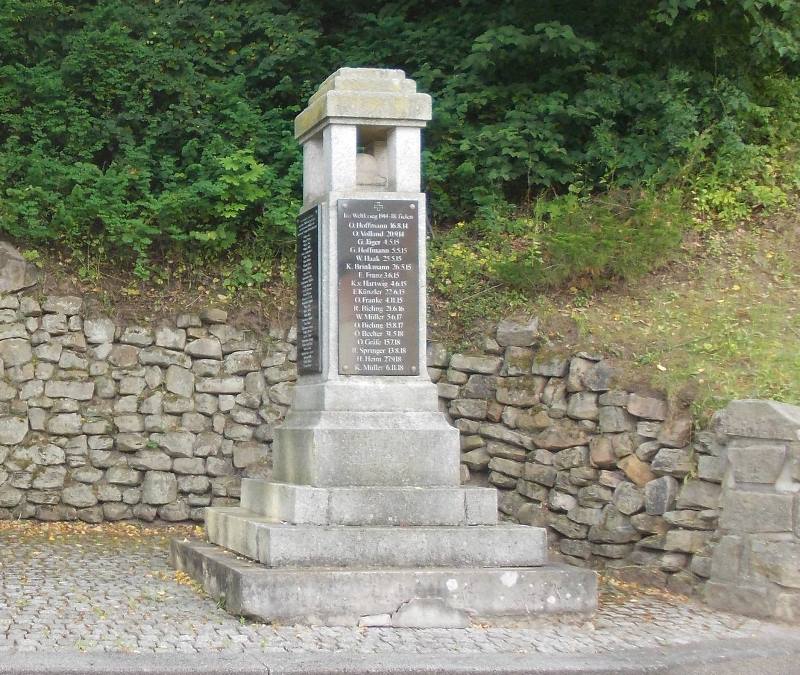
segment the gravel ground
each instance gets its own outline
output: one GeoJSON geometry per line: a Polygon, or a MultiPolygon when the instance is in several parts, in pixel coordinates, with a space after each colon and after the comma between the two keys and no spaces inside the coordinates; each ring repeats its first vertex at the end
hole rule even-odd
{"type": "Polygon", "coordinates": [[[188,527],[148,528],[132,524],[92,526],[82,524],[15,522],[0,522],[0,653],[44,651],[208,654],[212,653],[307,654],[335,653],[368,654],[599,654],[624,650],[666,647],[705,641],[757,637],[773,624],[715,611],[687,598],[616,583],[604,583],[598,613],[590,620],[569,617],[549,618],[513,627],[476,626],[466,630],[448,629],[332,628],[270,625],[251,622],[228,614],[205,596],[187,576],[172,569],[168,565],[169,538],[200,536],[199,530],[188,527]]]}

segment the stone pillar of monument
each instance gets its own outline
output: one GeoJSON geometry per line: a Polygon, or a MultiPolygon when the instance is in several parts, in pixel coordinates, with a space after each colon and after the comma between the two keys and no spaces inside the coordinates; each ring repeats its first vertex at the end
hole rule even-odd
{"type": "Polygon", "coordinates": [[[243,479],[241,507],[214,507],[206,510],[206,530],[210,544],[174,543],[173,561],[202,581],[209,594],[225,597],[226,607],[234,612],[282,622],[340,624],[382,621],[387,625],[465,626],[473,618],[593,610],[597,598],[594,572],[547,564],[546,532],[541,528],[498,524],[496,490],[459,485],[460,436],[439,409],[436,386],[428,379],[426,364],[425,196],[420,191],[420,133],[431,116],[431,100],[398,70],[342,68],[325,81],[296,120],[295,133],[304,150],[303,207],[298,222],[298,380],[290,410],[275,436],[272,480],[243,479]]]}

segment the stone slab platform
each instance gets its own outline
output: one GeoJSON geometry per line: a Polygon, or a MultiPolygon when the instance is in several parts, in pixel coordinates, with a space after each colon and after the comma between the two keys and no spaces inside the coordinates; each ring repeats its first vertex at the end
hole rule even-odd
{"type": "Polygon", "coordinates": [[[297,524],[324,525],[406,526],[425,525],[491,525],[497,523],[497,491],[493,488],[469,487],[347,487],[323,488],[245,478],[242,482],[241,507],[277,522],[297,524]]]}
{"type": "Polygon", "coordinates": [[[375,623],[413,627],[450,626],[463,628],[465,619],[479,620],[488,617],[524,618],[564,612],[589,614],[596,609],[597,577],[593,571],[557,565],[523,568],[443,568],[335,569],[329,568],[269,569],[205,542],[172,540],[171,563],[202,584],[205,591],[224,605],[229,612],[270,622],[321,625],[356,625],[360,622],[375,623]]]}
{"type": "Polygon", "coordinates": [[[515,525],[387,527],[289,525],[258,516],[241,507],[214,507],[206,510],[206,530],[209,541],[269,567],[415,567],[524,567],[544,565],[547,560],[546,531],[542,528],[515,525]]]}

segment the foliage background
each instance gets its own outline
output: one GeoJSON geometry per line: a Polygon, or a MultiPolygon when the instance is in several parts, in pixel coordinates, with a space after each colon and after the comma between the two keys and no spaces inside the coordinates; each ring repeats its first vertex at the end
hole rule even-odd
{"type": "Polygon", "coordinates": [[[589,279],[588,283],[635,275],[670,256],[687,228],[708,229],[737,222],[753,210],[780,206],[799,178],[795,162],[787,162],[800,119],[798,76],[800,8],[795,0],[667,0],[570,2],[518,0],[369,1],[299,0],[99,0],[3,0],[0,11],[0,231],[34,244],[63,246],[85,259],[129,260],[141,277],[151,275],[169,250],[201,261],[225,261],[231,287],[267,279],[271,265],[289,252],[299,200],[300,154],[292,135],[292,121],[319,82],[341,65],[400,67],[435,99],[435,119],[426,135],[425,174],[438,236],[431,257],[441,289],[459,299],[479,288],[531,289],[589,279]]]}

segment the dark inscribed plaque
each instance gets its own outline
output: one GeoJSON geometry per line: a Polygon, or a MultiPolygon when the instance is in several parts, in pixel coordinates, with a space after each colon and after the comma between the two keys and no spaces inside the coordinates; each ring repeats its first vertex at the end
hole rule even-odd
{"type": "Polygon", "coordinates": [[[319,259],[319,205],[298,216],[297,225],[297,366],[299,374],[321,373],[320,324],[320,282],[319,259]]]}
{"type": "Polygon", "coordinates": [[[355,375],[418,375],[419,277],[418,235],[419,211],[417,201],[397,200],[348,199],[338,201],[338,291],[339,373],[355,375]]]}

